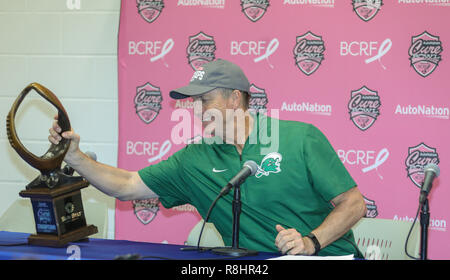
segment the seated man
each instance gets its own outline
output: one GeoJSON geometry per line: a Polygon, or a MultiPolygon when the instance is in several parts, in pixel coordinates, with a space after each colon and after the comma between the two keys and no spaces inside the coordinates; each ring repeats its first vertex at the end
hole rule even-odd
{"type": "MultiPolygon", "coordinates": [[[[56,144],[63,138],[72,139],[65,161],[100,190],[121,200],[145,199],[157,196],[165,208],[169,208],[188,203],[196,207],[203,218],[212,202],[227,183],[242,167],[246,160],[254,160],[259,166],[255,176],[249,177],[241,186],[242,211],[240,218],[240,247],[260,251],[279,251],[284,254],[321,255],[352,255],[361,256],[356,246],[351,228],[366,212],[365,202],[355,183],[324,135],[314,125],[293,121],[283,121],[260,114],[249,112],[249,81],[237,65],[221,59],[203,65],[201,69],[195,72],[189,85],[170,92],[170,96],[176,99],[192,97],[194,101],[194,111],[201,112],[202,123],[206,134],[213,136],[188,145],[160,163],[146,167],[136,172],[132,172],[102,164],[91,160],[79,150],[79,136],[72,131],[62,132],[56,121],[50,131],[49,141],[56,144]],[[266,135],[271,135],[271,141],[265,141],[266,135]]],[[[232,218],[231,205],[233,196],[231,192],[217,202],[209,221],[214,223],[227,246],[231,245],[232,231],[232,218]]]]}

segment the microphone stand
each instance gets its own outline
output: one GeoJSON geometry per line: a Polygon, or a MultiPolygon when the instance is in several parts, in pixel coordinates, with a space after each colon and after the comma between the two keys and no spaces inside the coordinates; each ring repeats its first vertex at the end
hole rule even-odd
{"type": "Polygon", "coordinates": [[[429,212],[429,208],[428,197],[421,206],[420,219],[421,232],[420,239],[420,260],[427,260],[427,255],[428,235],[428,230],[430,214],[429,212]]]}
{"type": "Polygon", "coordinates": [[[221,247],[212,249],[211,252],[220,255],[230,256],[237,257],[257,255],[259,251],[250,250],[243,248],[239,248],[239,236],[240,224],[241,202],[241,198],[240,185],[236,183],[234,190],[234,196],[232,204],[233,218],[232,242],[232,247],[221,247]]]}

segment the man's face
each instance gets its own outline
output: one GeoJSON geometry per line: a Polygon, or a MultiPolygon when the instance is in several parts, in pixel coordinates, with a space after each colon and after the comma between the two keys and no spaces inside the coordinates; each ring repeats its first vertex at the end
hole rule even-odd
{"type": "Polygon", "coordinates": [[[220,89],[216,89],[197,97],[193,97],[194,103],[194,112],[196,117],[202,120],[202,125],[205,135],[218,136],[225,140],[226,138],[226,129],[234,129],[234,116],[229,113],[227,115],[227,110],[235,111],[236,107],[232,97],[226,97],[221,93],[220,89]],[[201,117],[199,114],[201,111],[201,117]]]}

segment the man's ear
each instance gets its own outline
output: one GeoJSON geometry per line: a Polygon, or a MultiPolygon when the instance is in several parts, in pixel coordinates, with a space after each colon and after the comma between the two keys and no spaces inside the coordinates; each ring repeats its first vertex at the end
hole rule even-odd
{"type": "Polygon", "coordinates": [[[235,110],[240,108],[241,106],[242,92],[241,92],[238,90],[233,90],[232,94],[231,95],[231,99],[233,103],[232,102],[233,108],[235,110]]]}

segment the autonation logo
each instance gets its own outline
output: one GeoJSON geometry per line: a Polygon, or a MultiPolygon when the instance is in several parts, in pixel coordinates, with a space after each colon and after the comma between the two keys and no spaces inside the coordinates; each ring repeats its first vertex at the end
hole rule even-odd
{"type": "Polygon", "coordinates": [[[225,0],[178,0],[178,2],[177,6],[194,6],[210,8],[217,8],[224,9],[225,7],[225,0]]]}
{"type": "MultiPolygon", "coordinates": [[[[447,220],[443,219],[430,218],[430,221],[429,226],[430,230],[434,230],[439,231],[446,232],[446,221],[447,220]]],[[[414,221],[414,217],[404,216],[403,217],[396,215],[394,215],[393,220],[406,221],[412,222],[414,221]]]]}
{"type": "Polygon", "coordinates": [[[439,6],[450,6],[450,0],[398,0],[398,3],[401,4],[413,4],[411,5],[419,4],[423,4],[439,6]]]}
{"type": "Polygon", "coordinates": [[[283,3],[283,5],[307,5],[319,7],[334,8],[335,2],[335,0],[284,0],[283,3]]]}
{"type": "Polygon", "coordinates": [[[297,103],[297,102],[288,103],[284,101],[281,107],[281,111],[294,112],[301,112],[315,114],[323,115],[327,116],[331,116],[332,112],[332,106],[328,104],[319,104],[315,102],[314,103],[306,102],[297,103]]]}
{"type": "Polygon", "coordinates": [[[435,118],[446,119],[450,119],[450,111],[448,107],[438,107],[431,105],[418,105],[414,106],[409,104],[410,105],[402,105],[398,104],[395,110],[395,114],[404,115],[414,115],[435,118]]]}

